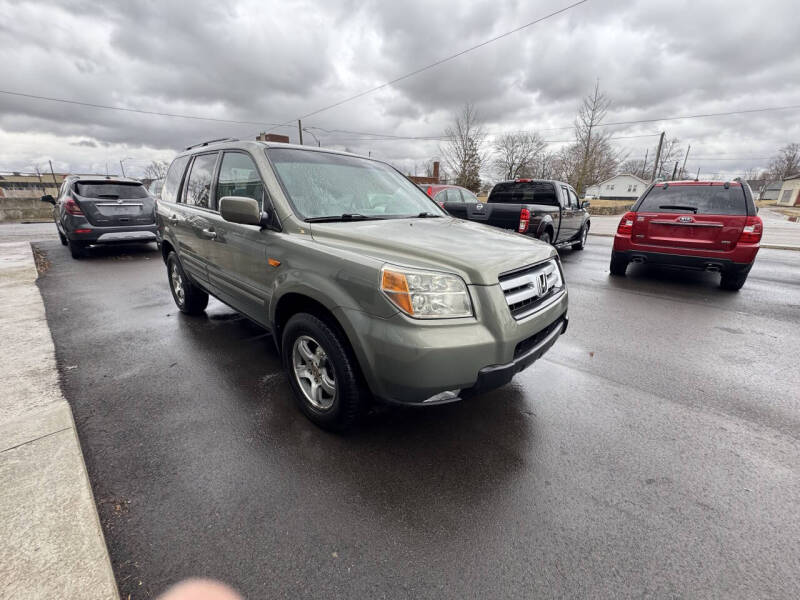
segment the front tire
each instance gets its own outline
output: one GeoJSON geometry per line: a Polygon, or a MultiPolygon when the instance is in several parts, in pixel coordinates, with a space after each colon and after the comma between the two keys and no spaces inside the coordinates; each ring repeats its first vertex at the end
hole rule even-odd
{"type": "Polygon", "coordinates": [[[71,255],[73,259],[80,259],[85,257],[85,251],[86,245],[82,242],[71,240],[67,240],[67,244],[71,255]]]}
{"type": "Polygon", "coordinates": [[[57,230],[60,241],[62,245],[66,246],[68,245],[68,241],[66,237],[57,226],[57,230]]]}
{"type": "Polygon", "coordinates": [[[629,261],[625,257],[616,255],[615,253],[612,253],[610,264],[610,271],[611,275],[616,276],[625,276],[628,264],[629,261]]]}
{"type": "Polygon", "coordinates": [[[168,257],[167,262],[167,269],[171,292],[176,305],[181,312],[190,315],[198,315],[203,313],[208,303],[209,296],[206,292],[194,284],[187,278],[178,258],[175,252],[171,252],[168,257]]]}
{"type": "Polygon", "coordinates": [[[300,408],[307,418],[321,428],[339,432],[346,431],[356,424],[369,400],[369,393],[361,382],[357,362],[343,334],[316,316],[308,313],[298,313],[291,317],[284,328],[281,344],[282,359],[293,391],[300,408]]]}
{"type": "Polygon", "coordinates": [[[589,228],[589,223],[586,223],[582,228],[579,235],[579,241],[572,245],[572,249],[580,251],[584,249],[587,241],[589,228]]]}
{"type": "Polygon", "coordinates": [[[740,290],[743,286],[747,278],[748,274],[722,274],[720,282],[720,288],[725,290],[734,291],[740,290]]]}

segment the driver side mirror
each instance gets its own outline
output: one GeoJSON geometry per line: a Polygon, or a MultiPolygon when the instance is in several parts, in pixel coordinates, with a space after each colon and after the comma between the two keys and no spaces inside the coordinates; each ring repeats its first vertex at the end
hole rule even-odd
{"type": "Polygon", "coordinates": [[[587,209],[591,205],[589,201],[585,200],[581,203],[581,208],[583,209],[587,209]]]}
{"type": "Polygon", "coordinates": [[[55,198],[51,195],[49,194],[41,196],[41,200],[42,202],[46,202],[51,204],[53,205],[57,204],[55,198]]]}
{"type": "Polygon", "coordinates": [[[254,225],[264,228],[270,225],[271,219],[269,212],[262,212],[257,201],[253,198],[236,196],[225,196],[220,199],[219,204],[219,210],[220,214],[224,220],[234,223],[254,225]]]}

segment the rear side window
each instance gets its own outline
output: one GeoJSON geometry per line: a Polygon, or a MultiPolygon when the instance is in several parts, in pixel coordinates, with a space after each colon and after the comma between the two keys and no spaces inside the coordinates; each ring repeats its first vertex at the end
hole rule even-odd
{"type": "Polygon", "coordinates": [[[238,196],[256,199],[261,207],[262,203],[264,187],[259,175],[257,168],[251,157],[245,154],[236,152],[225,152],[221,163],[218,181],[216,188],[216,206],[219,206],[219,199],[226,196],[238,196]]]}
{"type": "Polygon", "coordinates": [[[458,189],[447,189],[446,194],[447,202],[451,202],[460,203],[462,202],[462,198],[460,194],[458,189]]]}
{"type": "Polygon", "coordinates": [[[461,189],[460,192],[465,203],[477,203],[478,199],[476,195],[465,189],[461,189]]]}
{"type": "Polygon", "coordinates": [[[558,206],[558,201],[554,185],[548,182],[502,182],[495,185],[488,199],[489,203],[534,204],[558,206]]]}
{"type": "Polygon", "coordinates": [[[731,184],[727,190],[723,185],[669,185],[666,189],[662,186],[653,187],[636,209],[641,212],[690,212],[696,214],[741,215],[747,215],[745,195],[740,184],[731,184]]]}
{"type": "Polygon", "coordinates": [[[162,200],[170,202],[177,202],[177,198],[178,192],[183,175],[189,160],[190,156],[183,156],[175,159],[170,166],[163,185],[160,196],[162,200]]]}
{"type": "Polygon", "coordinates": [[[85,198],[96,199],[139,199],[148,197],[147,190],[140,184],[116,183],[102,183],[96,182],[80,183],[76,183],[76,190],[77,194],[85,198]]]}
{"type": "Polygon", "coordinates": [[[197,155],[192,164],[190,173],[187,180],[185,199],[186,204],[192,205],[203,208],[210,208],[210,197],[212,181],[217,158],[217,153],[212,154],[207,154],[197,155]]]}

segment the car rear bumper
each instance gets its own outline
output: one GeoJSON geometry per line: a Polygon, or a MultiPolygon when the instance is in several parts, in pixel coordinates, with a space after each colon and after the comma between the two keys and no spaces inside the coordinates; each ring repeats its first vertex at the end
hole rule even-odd
{"type": "Polygon", "coordinates": [[[621,251],[614,250],[613,254],[614,258],[622,258],[629,262],[654,264],[691,270],[714,271],[729,274],[745,275],[752,269],[753,262],[739,263],[727,258],[699,256],[637,251],[639,250],[621,251]]]}
{"type": "Polygon", "coordinates": [[[616,234],[614,239],[613,252],[618,256],[626,256],[630,262],[647,262],[690,269],[709,270],[740,271],[746,266],[745,273],[752,266],[759,249],[759,244],[737,244],[732,250],[717,250],[636,244],[632,242],[631,237],[626,235],[616,234]]]}
{"type": "Polygon", "coordinates": [[[133,226],[111,227],[97,227],[86,223],[75,227],[72,230],[68,230],[66,234],[69,240],[83,242],[90,244],[122,244],[127,243],[150,242],[156,241],[156,235],[157,225],[153,224],[133,226]],[[81,231],[84,233],[77,233],[81,231]]]}

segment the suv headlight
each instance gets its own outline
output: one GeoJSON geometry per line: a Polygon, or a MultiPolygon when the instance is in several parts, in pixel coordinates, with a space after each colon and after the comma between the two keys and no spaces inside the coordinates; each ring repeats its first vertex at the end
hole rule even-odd
{"type": "Polygon", "coordinates": [[[392,266],[384,266],[382,270],[381,283],[381,290],[388,299],[402,311],[411,317],[425,319],[465,317],[473,316],[472,306],[466,283],[456,275],[433,271],[415,270],[392,266]]]}

